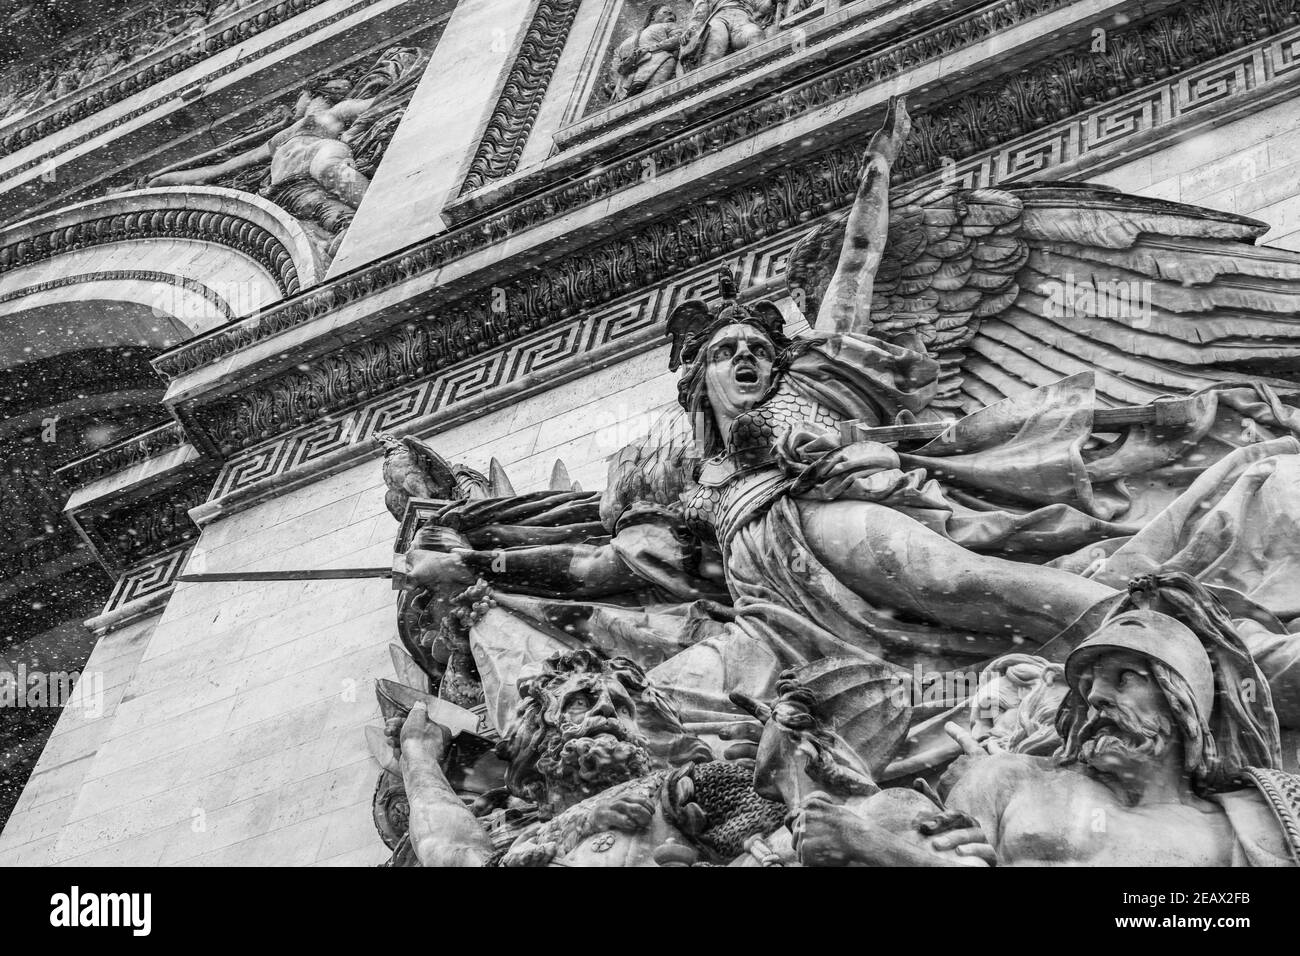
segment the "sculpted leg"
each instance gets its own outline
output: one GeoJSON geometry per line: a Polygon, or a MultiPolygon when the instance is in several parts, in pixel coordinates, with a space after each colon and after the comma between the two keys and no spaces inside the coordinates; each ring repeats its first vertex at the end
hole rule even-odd
{"type": "Polygon", "coordinates": [[[731,38],[728,26],[722,19],[715,17],[708,27],[704,42],[704,49],[700,59],[701,65],[710,63],[727,55],[731,48],[731,38]]]}
{"type": "Polygon", "coordinates": [[[339,198],[355,209],[359,207],[361,200],[369,185],[369,180],[355,168],[351,151],[341,143],[324,145],[317,153],[310,164],[310,173],[312,177],[339,198]]]}
{"type": "Polygon", "coordinates": [[[1041,642],[1049,639],[1095,603],[1114,594],[1113,589],[1065,571],[983,555],[968,550],[888,507],[862,501],[838,501],[802,507],[806,539],[818,560],[845,585],[877,606],[887,606],[943,625],[991,633],[1018,633],[1041,642]]]}
{"type": "Polygon", "coordinates": [[[731,45],[733,50],[743,49],[764,39],[764,30],[752,21],[746,21],[732,27],[732,38],[731,45]]]}
{"type": "Polygon", "coordinates": [[[492,855],[491,841],[449,784],[441,769],[440,760],[450,740],[450,732],[429,720],[424,704],[418,702],[412,709],[400,732],[401,770],[410,808],[409,822],[411,843],[422,866],[482,867],[492,855]]]}

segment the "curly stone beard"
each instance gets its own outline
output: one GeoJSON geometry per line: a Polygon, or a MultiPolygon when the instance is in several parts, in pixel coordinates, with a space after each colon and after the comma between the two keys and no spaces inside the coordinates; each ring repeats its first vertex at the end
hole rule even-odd
{"type": "Polygon", "coordinates": [[[560,796],[585,797],[602,791],[615,784],[642,777],[650,772],[650,757],[645,738],[638,734],[630,734],[617,722],[599,718],[589,718],[580,724],[566,723],[548,737],[543,753],[536,763],[537,770],[545,779],[548,795],[553,804],[560,796]]]}
{"type": "Polygon", "coordinates": [[[1174,728],[1170,716],[1162,714],[1146,716],[1121,705],[1116,705],[1104,713],[1097,713],[1090,717],[1080,731],[1079,759],[1093,769],[1112,776],[1125,777],[1124,768],[1136,768],[1159,759],[1174,741],[1174,728]]]}

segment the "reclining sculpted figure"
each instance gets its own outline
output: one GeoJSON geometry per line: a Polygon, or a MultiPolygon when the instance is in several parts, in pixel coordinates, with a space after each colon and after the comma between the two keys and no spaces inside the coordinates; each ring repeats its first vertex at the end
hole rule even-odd
{"type": "MultiPolygon", "coordinates": [[[[1102,625],[1082,640],[1067,657],[1063,670],[1064,700],[1045,718],[1060,734],[1054,755],[1035,755],[975,736],[953,723],[948,727],[966,753],[950,767],[941,783],[949,813],[968,815],[978,824],[1001,865],[1222,866],[1300,865],[1300,776],[1280,770],[1279,730],[1270,691],[1223,608],[1210,593],[1183,574],[1134,579],[1133,588],[1102,625]]],[[[841,862],[880,863],[883,854],[870,829],[870,813],[857,810],[840,794],[819,792],[804,801],[794,823],[794,844],[806,860],[832,858],[841,862]]]]}

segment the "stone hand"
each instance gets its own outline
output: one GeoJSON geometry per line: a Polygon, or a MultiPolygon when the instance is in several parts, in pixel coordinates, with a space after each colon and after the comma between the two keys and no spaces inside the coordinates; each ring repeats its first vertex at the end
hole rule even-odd
{"type": "Polygon", "coordinates": [[[646,829],[652,822],[656,809],[655,802],[649,795],[636,793],[625,793],[606,799],[599,796],[591,799],[597,800],[597,806],[592,810],[590,829],[595,830],[605,830],[612,829],[627,832],[639,832],[646,829]]]}
{"type": "Polygon", "coordinates": [[[953,722],[947,722],[944,726],[945,732],[961,747],[963,755],[973,757],[985,757],[990,755],[990,748],[997,750],[1002,749],[991,741],[984,743],[976,740],[968,730],[953,722]]]}
{"type": "Polygon", "coordinates": [[[721,739],[733,741],[724,751],[723,758],[728,760],[756,759],[759,744],[763,734],[763,725],[755,721],[739,721],[720,728],[718,735],[721,739]]]}
{"type": "Polygon", "coordinates": [[[950,851],[969,859],[963,862],[973,866],[997,866],[996,850],[989,843],[977,821],[966,813],[954,810],[945,810],[918,823],[919,832],[930,837],[929,847],[939,853],[950,851]]]}
{"type": "Polygon", "coordinates": [[[451,585],[468,586],[476,582],[477,576],[466,564],[462,556],[455,552],[413,549],[406,554],[407,578],[411,584],[428,589],[444,589],[451,585]]]}
{"type": "Polygon", "coordinates": [[[409,760],[425,760],[431,758],[440,764],[444,760],[451,738],[451,733],[447,727],[430,720],[425,703],[417,701],[412,707],[400,728],[400,753],[409,760]]]}
{"type": "Polygon", "coordinates": [[[860,848],[871,841],[869,828],[859,816],[844,806],[833,801],[825,792],[817,791],[806,796],[793,815],[790,825],[793,846],[804,866],[843,866],[862,858],[860,848]]]}
{"type": "Polygon", "coordinates": [[[911,124],[910,116],[907,109],[905,96],[895,96],[890,99],[883,125],[873,138],[868,148],[868,152],[873,152],[878,154],[891,164],[896,160],[910,132],[911,124]]]}

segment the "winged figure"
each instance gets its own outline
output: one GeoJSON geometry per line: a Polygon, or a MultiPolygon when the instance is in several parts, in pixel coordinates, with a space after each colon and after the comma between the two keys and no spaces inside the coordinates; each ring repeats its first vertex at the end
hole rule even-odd
{"type": "MultiPolygon", "coordinates": [[[[1081,184],[1029,184],[1001,189],[938,188],[891,193],[888,176],[910,128],[904,101],[896,100],[867,149],[858,194],[849,212],[818,226],[797,245],[786,268],[791,295],[811,329],[791,338],[779,304],[745,299],[725,273],[714,301],[685,301],[669,316],[670,368],[679,370],[678,411],[611,459],[608,486],[600,497],[540,493],[450,507],[429,522],[457,529],[457,543],[410,548],[405,579],[431,624],[447,620],[444,609],[471,593],[476,610],[460,618],[483,688],[487,719],[500,727],[518,700],[515,682],[537,659],[583,646],[636,660],[680,708],[686,727],[723,752],[725,728],[745,714],[736,701],[774,699],[780,673],[826,659],[870,660],[892,673],[910,705],[908,730],[872,767],[879,782],[935,768],[958,752],[941,723],[969,703],[970,692],[945,686],[931,696],[924,675],[1015,671],[995,663],[1014,653],[1059,664],[1140,573],[1185,573],[1221,600],[1267,681],[1282,728],[1300,728],[1300,590],[1300,410],[1300,254],[1255,245],[1266,225],[1242,217],[1081,184]]],[[[845,738],[850,751],[867,752],[869,741],[845,738]]]]}

